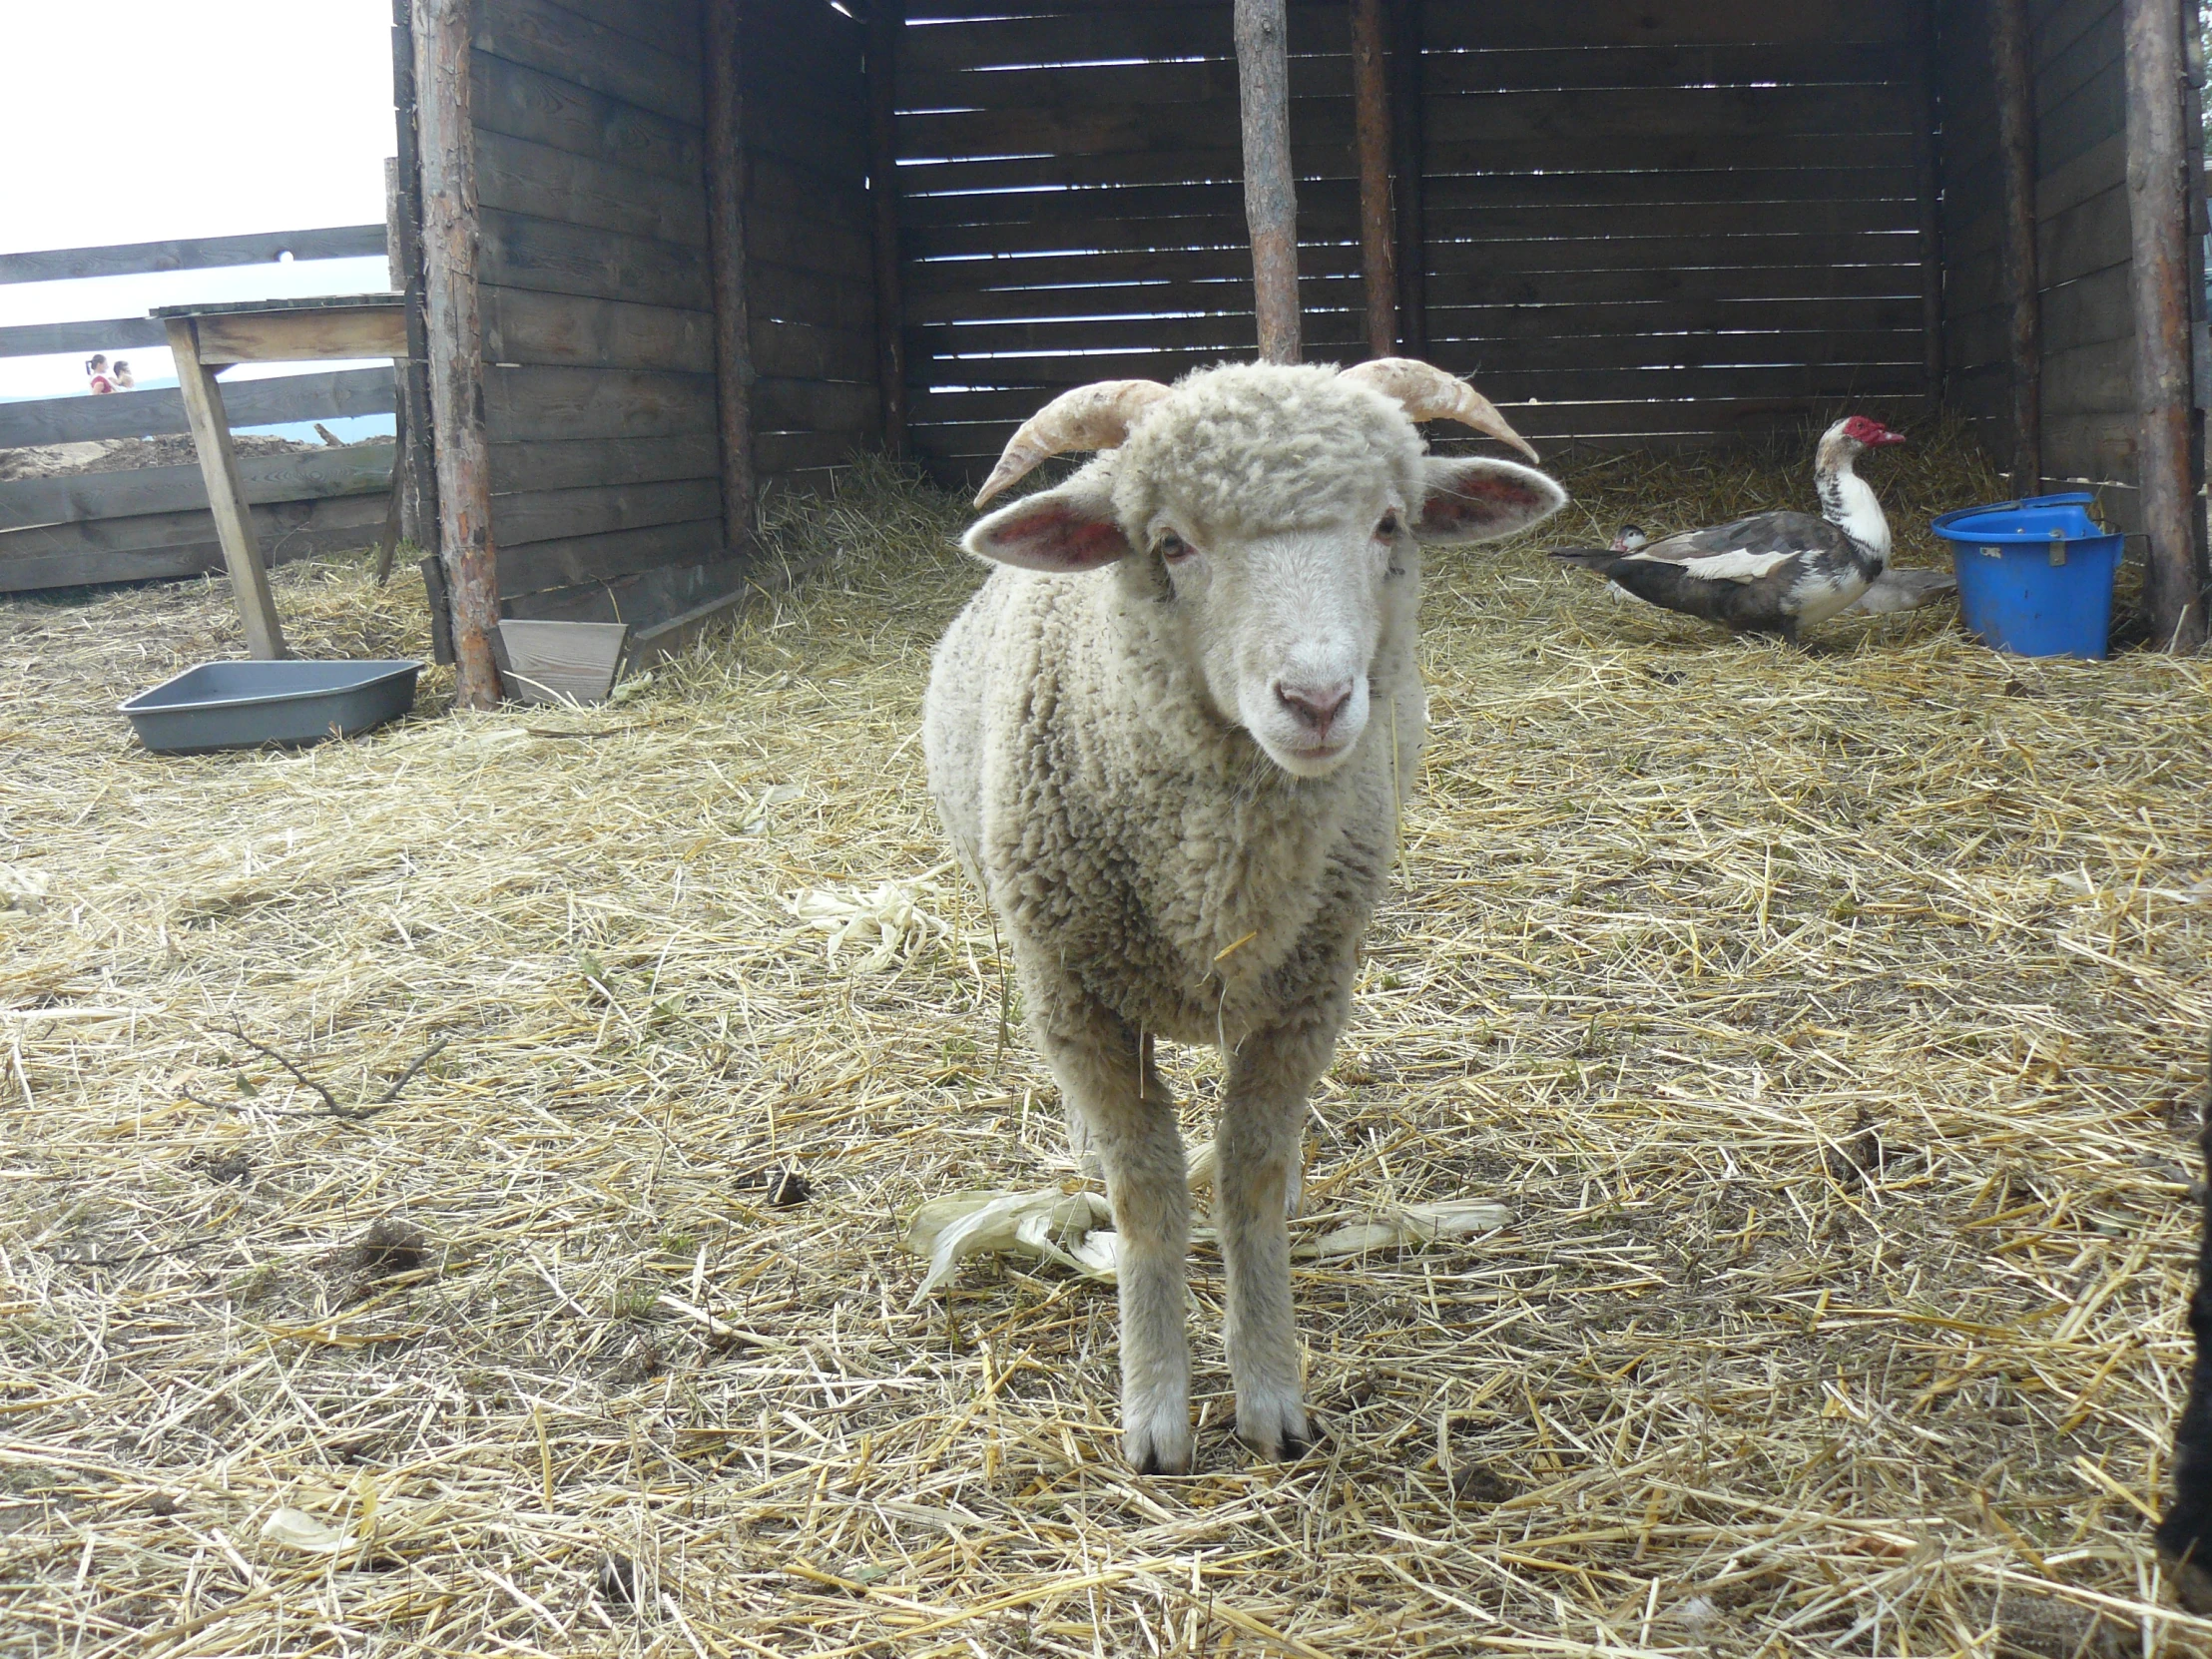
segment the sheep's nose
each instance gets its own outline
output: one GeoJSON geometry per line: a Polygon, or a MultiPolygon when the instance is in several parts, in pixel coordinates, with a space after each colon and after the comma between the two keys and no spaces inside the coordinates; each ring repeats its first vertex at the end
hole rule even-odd
{"type": "Polygon", "coordinates": [[[1353,697],[1354,683],[1348,679],[1323,688],[1278,682],[1275,688],[1278,698],[1300,723],[1318,737],[1325,737],[1337,717],[1353,697]]]}

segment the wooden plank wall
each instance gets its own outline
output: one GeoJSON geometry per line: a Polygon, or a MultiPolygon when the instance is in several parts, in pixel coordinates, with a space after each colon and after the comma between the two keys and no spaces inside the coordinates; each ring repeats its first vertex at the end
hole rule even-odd
{"type": "Polygon", "coordinates": [[[827,481],[826,469],[881,442],[866,154],[868,115],[861,73],[864,27],[824,0],[746,0],[740,21],[742,141],[746,154],[746,276],[755,382],[752,406],[755,464],[764,488],[818,487],[827,481]]]}
{"type": "MultiPolygon", "coordinates": [[[[950,482],[985,472],[1015,424],[1066,383],[1135,376],[1167,380],[1206,362],[1255,354],[1251,254],[1243,207],[1237,84],[1229,5],[1075,0],[910,0],[898,77],[898,137],[911,444],[917,457],[950,482]]],[[[1308,359],[1349,361],[1363,353],[1348,10],[1342,3],[1294,4],[1290,11],[1294,164],[1298,172],[1301,296],[1308,359]]]]}
{"type": "Polygon", "coordinates": [[[521,615],[558,614],[612,582],[654,570],[707,565],[724,559],[707,268],[697,9],[694,0],[581,0],[572,8],[535,0],[483,0],[473,46],[471,111],[476,137],[485,417],[492,465],[492,530],[503,606],[521,615]]]}
{"type": "MultiPolygon", "coordinates": [[[[1924,258],[1911,114],[1927,70],[1927,0],[1601,0],[1546,7],[1425,0],[1422,20],[1429,356],[1474,380],[1533,435],[1611,442],[1710,441],[1808,421],[1847,402],[1894,415],[1918,406],[1929,389],[1923,335],[1924,258]]],[[[946,477],[972,476],[1048,390],[1071,381],[1139,374],[1160,378],[1255,346],[1228,6],[1143,0],[913,0],[898,87],[912,428],[916,450],[946,477]]],[[[1363,356],[1347,7],[1290,7],[1302,293],[1310,360],[1363,356]]]]}
{"type": "Polygon", "coordinates": [[[1571,5],[1483,6],[1428,0],[1422,14],[1429,355],[1475,381],[1529,436],[1614,442],[1715,441],[1821,419],[1847,405],[1877,414],[1911,412],[1930,389],[1923,339],[1924,255],[1912,112],[1928,63],[1926,0],[1590,0],[1571,5]]]}
{"type": "MultiPolygon", "coordinates": [[[[2119,0],[2033,0],[2029,8],[2037,137],[2037,267],[2041,302],[2043,449],[2046,488],[2094,482],[2115,524],[2139,529],[2134,497],[2133,338],[2121,25],[2119,0]]],[[[1999,286],[1999,184],[1988,63],[1987,0],[1944,0],[1939,16],[1946,146],[1947,391],[1950,405],[1981,429],[1991,454],[2010,453],[2005,310],[1999,286]]]]}
{"type": "MultiPolygon", "coordinates": [[[[609,589],[665,616],[731,585],[738,567],[723,533],[706,208],[701,22],[697,0],[483,0],[472,83],[480,208],[486,415],[493,467],[493,530],[503,607],[529,616],[594,615],[609,589]]],[[[744,8],[745,105],[756,464],[764,481],[803,481],[876,438],[858,28],[824,0],[758,0],[744,8]]]]}

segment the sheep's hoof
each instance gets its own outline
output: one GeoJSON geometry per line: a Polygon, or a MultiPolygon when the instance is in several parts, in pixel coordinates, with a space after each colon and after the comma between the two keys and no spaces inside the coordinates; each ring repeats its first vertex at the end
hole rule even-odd
{"type": "Polygon", "coordinates": [[[1165,1408],[1151,1414],[1125,1410],[1123,1449],[1126,1460],[1139,1474],[1186,1474],[1192,1471],[1195,1441],[1189,1425],[1187,1405],[1178,1404],[1171,1412],[1165,1408]]]}
{"type": "Polygon", "coordinates": [[[1238,1435],[1263,1461],[1297,1461],[1309,1449],[1313,1438],[1302,1403],[1295,1394],[1283,1400],[1241,1400],[1238,1415],[1238,1435]]]}

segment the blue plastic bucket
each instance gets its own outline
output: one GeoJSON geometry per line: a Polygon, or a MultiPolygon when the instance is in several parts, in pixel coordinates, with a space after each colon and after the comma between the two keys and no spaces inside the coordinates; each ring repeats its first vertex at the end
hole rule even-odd
{"type": "Polygon", "coordinates": [[[2073,492],[1956,510],[1934,520],[1934,533],[1951,544],[1962,621],[1967,631],[1994,648],[2030,658],[2062,655],[2103,660],[2107,650],[2114,585],[2124,537],[2103,532],[2086,514],[2092,495],[2073,492]]]}

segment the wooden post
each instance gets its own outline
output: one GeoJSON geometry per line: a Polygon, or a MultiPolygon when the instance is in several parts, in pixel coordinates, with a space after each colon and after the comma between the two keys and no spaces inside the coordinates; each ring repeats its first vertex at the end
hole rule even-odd
{"type": "Polygon", "coordinates": [[[1390,124],[1396,189],[1395,268],[1398,286],[1398,329],[1403,355],[1425,358],[1427,351],[1425,308],[1424,149],[1422,111],[1422,0],[1389,0],[1391,33],[1389,62],[1390,124]]]}
{"type": "Polygon", "coordinates": [[[251,657],[274,660],[288,656],[251,520],[221,392],[212,373],[200,360],[195,323],[186,317],[164,319],[185,406],[228,574],[232,582],[251,657]]]}
{"type": "Polygon", "coordinates": [[[2194,136],[2182,133],[2185,99],[2180,7],[2175,0],[2123,0],[2128,195],[2131,231],[2131,278],[2136,344],[2137,459],[2147,551],[2145,602],[2154,643],[2177,652],[2194,653],[2206,642],[2205,575],[2191,518],[2200,509],[2191,468],[2192,354],[2188,249],[2191,193],[2185,169],[2203,164],[2192,158],[2194,136]]]}
{"type": "Polygon", "coordinates": [[[1937,140],[1938,114],[1936,96],[1941,57],[1936,4],[1927,5],[1918,61],[1909,99],[1910,118],[1914,124],[1914,153],[1919,212],[1919,237],[1922,271],[1922,324],[1924,351],[1924,395],[1932,413],[1941,403],[1946,365],[1944,301],[1944,258],[1940,207],[1942,192],[1941,158],[1937,140]]]}
{"type": "Polygon", "coordinates": [[[465,708],[494,708],[502,691],[490,641],[497,619],[497,577],[490,527],[489,459],[484,424],[482,344],[477,274],[478,231],[472,119],[470,114],[471,0],[413,0],[412,24],[422,201],[429,394],[434,421],[441,555],[447,578],[456,666],[456,701],[465,708]]]}
{"type": "Polygon", "coordinates": [[[1234,35],[1238,58],[1246,209],[1253,250],[1259,354],[1264,361],[1298,362],[1302,355],[1298,280],[1295,180],[1290,147],[1286,0],[1234,0],[1234,35]]]}
{"type": "Polygon", "coordinates": [[[865,57],[865,82],[869,108],[868,178],[872,220],[879,395],[884,447],[896,459],[907,455],[907,398],[898,225],[895,122],[897,50],[905,27],[903,0],[873,0],[868,9],[865,57]]]}
{"type": "Polygon", "coordinates": [[[751,347],[744,209],[746,173],[743,143],[743,69],[740,0],[707,0],[704,6],[705,104],[711,282],[713,296],[717,399],[725,541],[733,551],[750,547],[757,521],[758,494],[753,452],[751,405],[756,376],[751,347]]]}
{"type": "Polygon", "coordinates": [[[1991,0],[1991,49],[2002,195],[2000,215],[2002,288],[2008,305],[2012,427],[2011,486],[2015,497],[2035,496],[2041,489],[2040,420],[2041,361],[2035,204],[2036,150],[2027,0],[1991,0]]]}
{"type": "Polygon", "coordinates": [[[1369,353],[1376,358],[1397,354],[1395,228],[1390,177],[1390,117],[1382,0],[1352,0],[1351,29],[1360,191],[1362,260],[1369,353]]]}
{"type": "Polygon", "coordinates": [[[400,534],[424,553],[438,550],[438,516],[434,424],[430,411],[427,368],[427,336],[421,228],[423,223],[414,88],[414,61],[410,0],[393,0],[392,48],[397,148],[395,175],[396,199],[387,213],[387,254],[394,288],[405,294],[406,357],[395,364],[397,401],[395,478],[400,492],[400,534]]]}

